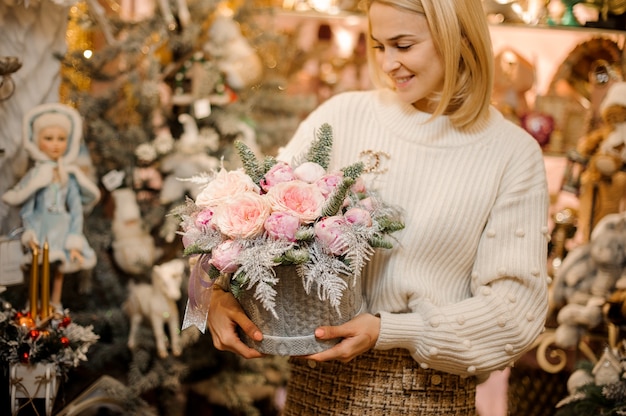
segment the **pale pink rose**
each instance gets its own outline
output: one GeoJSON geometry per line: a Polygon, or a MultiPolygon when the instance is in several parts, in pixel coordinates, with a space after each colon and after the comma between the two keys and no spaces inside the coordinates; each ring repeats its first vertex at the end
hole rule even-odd
{"type": "Polygon", "coordinates": [[[351,191],[355,193],[360,194],[365,193],[366,191],[365,181],[360,177],[358,177],[355,181],[351,188],[351,191]]]}
{"type": "Polygon", "coordinates": [[[321,215],[322,209],[325,202],[325,198],[319,188],[315,185],[296,180],[294,181],[280,183],[271,188],[267,195],[271,205],[272,211],[284,212],[296,217],[303,223],[311,223],[321,215]]]}
{"type": "Polygon", "coordinates": [[[240,238],[244,239],[256,237],[263,232],[263,225],[270,214],[270,208],[267,198],[258,194],[251,192],[246,192],[234,196],[216,208],[212,221],[213,225],[223,234],[233,239],[240,238]]]}
{"type": "Polygon", "coordinates": [[[320,189],[325,197],[328,198],[331,193],[340,185],[343,179],[343,174],[341,173],[327,174],[318,179],[315,183],[320,189]]]}
{"type": "Polygon", "coordinates": [[[300,225],[300,222],[298,218],[292,215],[281,212],[272,212],[265,222],[264,227],[270,237],[279,240],[295,241],[295,235],[300,225]]]}
{"type": "Polygon", "coordinates": [[[324,168],[318,164],[313,162],[305,162],[294,169],[294,173],[297,179],[309,183],[313,183],[322,177],[326,172],[324,168]]]}
{"type": "Polygon", "coordinates": [[[206,208],[197,213],[194,223],[196,227],[200,230],[204,230],[210,227],[210,223],[212,218],[214,214],[214,210],[210,208],[206,208]]]}
{"type": "Polygon", "coordinates": [[[354,224],[364,225],[368,227],[372,226],[372,220],[370,212],[364,209],[355,207],[347,210],[344,215],[347,222],[354,224]]]}
{"type": "Polygon", "coordinates": [[[224,273],[233,273],[238,269],[239,265],[236,260],[242,249],[241,245],[231,240],[226,240],[213,249],[211,253],[211,258],[208,262],[220,271],[224,273]]]}
{"type": "Polygon", "coordinates": [[[295,176],[292,168],[287,163],[283,162],[278,162],[266,173],[264,177],[260,182],[261,188],[266,192],[273,186],[279,183],[295,180],[297,176],[295,176]]]}
{"type": "Polygon", "coordinates": [[[329,249],[332,254],[337,255],[342,255],[347,251],[348,247],[341,237],[342,230],[347,224],[345,219],[340,216],[331,216],[322,219],[314,225],[314,229],[316,237],[319,240],[329,249]]]}
{"type": "Polygon", "coordinates": [[[259,187],[252,181],[250,177],[246,175],[242,169],[230,171],[223,169],[218,172],[215,178],[204,187],[196,198],[196,205],[203,207],[213,207],[221,204],[226,200],[238,194],[245,192],[259,192],[259,187]]]}

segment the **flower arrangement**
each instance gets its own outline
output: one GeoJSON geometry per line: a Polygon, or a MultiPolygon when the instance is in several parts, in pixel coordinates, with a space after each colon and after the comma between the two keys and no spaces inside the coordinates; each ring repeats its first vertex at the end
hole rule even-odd
{"type": "Polygon", "coordinates": [[[236,297],[245,290],[254,290],[254,298],[277,318],[275,307],[277,276],[274,268],[280,265],[293,265],[308,294],[315,290],[320,300],[327,301],[338,311],[343,293],[350,285],[346,278],[358,279],[362,269],[376,248],[392,248],[387,235],[404,227],[397,209],[384,203],[376,193],[366,188],[360,175],[364,172],[364,163],[358,162],[334,172],[328,172],[333,138],[332,127],[325,123],[318,130],[309,150],[292,165],[268,156],[261,160],[242,142],[236,142],[235,146],[243,164],[243,168],[229,171],[223,169],[193,179],[203,187],[195,200],[189,200],[173,214],[180,217],[185,256],[200,255],[197,264],[201,265],[209,279],[190,278],[189,300],[192,305],[201,302],[194,293],[194,284],[206,288],[221,276],[228,276],[230,290],[236,297]]]}
{"type": "Polygon", "coordinates": [[[88,360],[86,354],[88,350],[100,337],[93,332],[92,326],[84,327],[72,321],[68,313],[55,313],[44,321],[32,316],[30,312],[24,312],[16,310],[7,302],[3,302],[3,306],[0,312],[0,355],[3,361],[10,363],[34,364],[39,363],[57,363],[60,370],[78,366],[80,362],[88,360]]]}

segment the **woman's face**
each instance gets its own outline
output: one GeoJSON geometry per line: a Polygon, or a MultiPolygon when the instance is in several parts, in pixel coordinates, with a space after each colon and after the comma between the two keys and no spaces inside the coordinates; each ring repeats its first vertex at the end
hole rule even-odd
{"type": "Polygon", "coordinates": [[[372,44],[375,49],[376,64],[388,75],[401,99],[424,111],[428,111],[429,107],[427,98],[431,93],[441,91],[444,77],[442,61],[435,48],[429,27],[425,16],[407,11],[384,4],[375,2],[370,6],[369,17],[372,40],[372,44]]]}
{"type": "Polygon", "coordinates": [[[42,127],[37,137],[39,149],[52,160],[57,160],[64,155],[68,145],[67,132],[64,127],[51,125],[53,126],[42,127]]]}

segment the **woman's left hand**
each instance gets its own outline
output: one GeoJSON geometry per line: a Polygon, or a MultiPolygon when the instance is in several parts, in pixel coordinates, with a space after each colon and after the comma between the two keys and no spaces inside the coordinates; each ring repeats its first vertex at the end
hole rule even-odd
{"type": "Polygon", "coordinates": [[[380,318],[370,314],[362,314],[339,326],[326,326],[318,327],[315,332],[316,338],[320,340],[329,340],[339,338],[343,338],[338,344],[327,350],[318,353],[303,357],[303,358],[315,361],[323,361],[338,360],[345,363],[350,361],[359,355],[373,348],[377,341],[380,330],[380,318]]]}

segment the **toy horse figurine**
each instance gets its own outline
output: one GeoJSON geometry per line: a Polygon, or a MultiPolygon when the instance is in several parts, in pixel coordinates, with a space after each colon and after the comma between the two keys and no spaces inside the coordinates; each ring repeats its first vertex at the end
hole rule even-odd
{"type": "Polygon", "coordinates": [[[180,326],[177,302],[181,296],[181,286],[185,269],[185,262],[180,259],[175,259],[160,265],[155,265],[152,270],[152,284],[142,283],[138,284],[130,283],[128,298],[123,307],[130,319],[130,328],[127,345],[132,351],[137,345],[136,337],[139,326],[145,318],[150,321],[156,342],[157,353],[160,358],[165,358],[168,354],[166,346],[166,335],[163,327],[167,323],[171,344],[171,351],[174,356],[180,356],[182,352],[182,345],[179,330],[180,326]]]}

